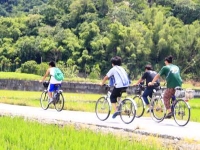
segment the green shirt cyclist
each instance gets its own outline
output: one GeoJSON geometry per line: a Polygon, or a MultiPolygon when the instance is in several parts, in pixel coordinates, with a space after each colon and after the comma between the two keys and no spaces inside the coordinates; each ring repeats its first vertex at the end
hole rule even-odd
{"type": "Polygon", "coordinates": [[[182,80],[180,75],[180,71],[179,67],[173,64],[172,63],[172,59],[173,57],[171,55],[165,58],[165,64],[159,72],[149,84],[149,85],[153,85],[154,82],[158,80],[160,76],[165,76],[165,77],[167,84],[167,89],[165,90],[164,97],[163,96],[165,106],[168,112],[168,115],[167,113],[166,118],[171,118],[173,114],[172,113],[171,111],[170,100],[175,93],[175,87],[181,87],[182,83],[182,80]]]}

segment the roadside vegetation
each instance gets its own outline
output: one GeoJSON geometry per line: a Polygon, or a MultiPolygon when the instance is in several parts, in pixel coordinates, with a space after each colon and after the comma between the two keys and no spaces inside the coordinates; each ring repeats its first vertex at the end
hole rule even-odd
{"type": "MultiPolygon", "coordinates": [[[[78,93],[65,93],[64,91],[65,104],[64,109],[66,110],[81,111],[90,112],[94,112],[95,107],[95,103],[97,99],[102,95],[98,94],[94,94],[78,93]]],[[[40,107],[40,96],[42,92],[22,91],[2,90],[0,90],[0,93],[4,93],[0,95],[0,102],[9,104],[18,105],[29,106],[40,107]]],[[[191,100],[190,99],[189,103],[191,107],[191,121],[200,122],[199,113],[200,115],[200,98],[196,98],[191,100]]],[[[151,116],[150,115],[146,113],[143,115],[147,117],[149,116],[151,116]]],[[[53,108],[55,107],[51,107],[49,108],[53,108]]]]}
{"type": "Polygon", "coordinates": [[[97,132],[87,129],[81,128],[77,128],[74,126],[63,126],[48,124],[44,124],[46,123],[40,124],[39,122],[27,120],[26,121],[22,118],[16,117],[13,118],[1,116],[0,118],[1,126],[0,134],[1,136],[0,140],[1,146],[0,144],[0,149],[27,149],[36,150],[40,149],[63,150],[65,149],[70,150],[88,150],[92,149],[99,150],[108,150],[112,149],[117,150],[129,150],[133,149],[138,150],[142,149],[143,150],[154,150],[161,149],[163,150],[168,148],[162,147],[161,143],[157,143],[157,141],[152,139],[144,142],[138,142],[136,138],[132,137],[132,138],[123,137],[123,135],[116,136],[110,133],[105,133],[97,132]]]}

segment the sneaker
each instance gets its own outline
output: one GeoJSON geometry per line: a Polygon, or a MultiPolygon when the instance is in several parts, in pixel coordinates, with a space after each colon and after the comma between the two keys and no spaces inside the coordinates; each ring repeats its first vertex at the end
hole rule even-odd
{"type": "Polygon", "coordinates": [[[172,111],[171,113],[170,111],[165,117],[166,119],[170,119],[173,115],[172,111]]]}
{"type": "Polygon", "coordinates": [[[153,112],[153,110],[149,108],[146,110],[146,113],[150,113],[150,111],[153,112]]]}
{"type": "Polygon", "coordinates": [[[48,102],[49,102],[50,105],[53,101],[53,98],[49,98],[48,102]]]}
{"type": "Polygon", "coordinates": [[[117,116],[121,113],[118,111],[114,113],[112,117],[113,119],[117,117],[115,116],[117,116]]]}

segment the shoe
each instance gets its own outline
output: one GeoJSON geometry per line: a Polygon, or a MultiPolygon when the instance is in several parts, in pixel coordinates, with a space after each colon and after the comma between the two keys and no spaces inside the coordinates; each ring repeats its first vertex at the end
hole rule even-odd
{"type": "Polygon", "coordinates": [[[53,98],[49,98],[48,102],[49,102],[50,105],[53,101],[53,98]]]}
{"type": "Polygon", "coordinates": [[[146,113],[150,113],[150,111],[153,112],[153,110],[149,108],[148,108],[146,112],[146,113]]]}
{"type": "Polygon", "coordinates": [[[171,113],[170,111],[165,117],[166,119],[170,119],[173,115],[172,111],[171,113]]]}
{"type": "Polygon", "coordinates": [[[120,115],[120,112],[118,111],[114,113],[112,117],[113,119],[117,117],[116,116],[120,115]]]}

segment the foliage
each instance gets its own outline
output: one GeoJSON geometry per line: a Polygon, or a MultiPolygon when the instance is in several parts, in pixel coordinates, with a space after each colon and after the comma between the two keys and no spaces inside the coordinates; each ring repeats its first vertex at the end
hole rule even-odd
{"type": "MultiPolygon", "coordinates": [[[[50,124],[42,124],[38,122],[29,120],[25,120],[20,117],[8,117],[2,116],[0,120],[2,123],[0,133],[2,137],[0,140],[1,144],[0,148],[3,149],[66,149],[71,150],[92,149],[101,150],[103,145],[103,150],[109,150],[113,147],[115,150],[126,149],[156,149],[160,149],[162,145],[155,142],[157,141],[152,139],[148,138],[145,143],[141,143],[133,139],[130,140],[130,138],[117,136],[113,134],[107,134],[93,131],[86,128],[77,128],[71,125],[67,126],[62,126],[50,124]]],[[[168,148],[163,148],[166,149],[168,148]]]]}
{"type": "Polygon", "coordinates": [[[144,65],[151,63],[157,72],[164,65],[163,60],[168,55],[173,55],[174,59],[174,63],[180,66],[183,78],[199,80],[200,74],[198,70],[200,66],[198,62],[200,58],[200,6],[198,0],[191,1],[189,0],[155,0],[157,1],[145,0],[118,0],[114,1],[110,0],[61,0],[63,1],[55,0],[2,0],[0,3],[0,71],[18,71],[43,75],[46,68],[42,63],[48,62],[52,60],[59,62],[63,62],[61,66],[67,77],[76,77],[80,73],[87,77],[97,79],[111,68],[110,59],[115,55],[122,56],[123,64],[128,71],[131,77],[135,79],[139,77],[143,71],[144,65]],[[31,70],[27,68],[29,61],[36,61],[31,70]],[[99,69],[94,69],[96,64],[98,64],[99,69]]]}
{"type": "MultiPolygon", "coordinates": [[[[64,97],[66,101],[64,109],[66,110],[81,111],[90,112],[94,112],[95,103],[97,99],[101,96],[103,95],[99,94],[95,94],[79,93],[68,93],[64,92],[64,97]]],[[[28,106],[40,107],[39,98],[41,94],[41,92],[25,91],[20,91],[4,90],[0,90],[1,93],[4,93],[2,97],[0,97],[0,102],[3,103],[28,106]]],[[[189,105],[191,106],[192,115],[191,113],[191,121],[200,122],[199,114],[200,112],[200,98],[196,98],[189,101],[189,105]]],[[[149,114],[144,114],[144,117],[149,117],[149,114]]],[[[55,106],[51,105],[53,109],[55,108],[53,107],[55,106]]]]}

